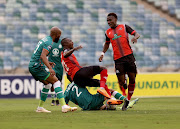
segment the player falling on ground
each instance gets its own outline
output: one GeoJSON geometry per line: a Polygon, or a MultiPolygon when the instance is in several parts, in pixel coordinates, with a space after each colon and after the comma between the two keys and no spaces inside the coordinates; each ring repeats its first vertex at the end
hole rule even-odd
{"type": "MultiPolygon", "coordinates": [[[[54,43],[52,44],[52,48],[49,53],[48,60],[50,62],[54,62],[55,64],[53,68],[54,72],[55,70],[56,76],[60,82],[62,82],[63,72],[63,67],[61,61],[61,53],[63,50],[61,43],[61,40],[59,39],[58,43],[54,43]]],[[[51,89],[51,97],[52,99],[51,106],[54,106],[56,102],[56,104],[57,106],[61,105],[59,104],[59,100],[57,96],[54,92],[54,86],[52,86],[51,89]]]]}
{"type": "MultiPolygon", "coordinates": [[[[80,87],[76,84],[73,81],[72,83],[68,85],[66,89],[64,94],[65,98],[65,102],[68,104],[69,101],[71,101],[76,104],[84,110],[103,110],[109,108],[108,103],[109,105],[116,104],[118,103],[113,103],[113,101],[108,101],[111,99],[107,100],[107,103],[108,104],[103,104],[106,99],[106,97],[101,94],[98,93],[94,95],[90,94],[86,87],[80,87]]],[[[120,104],[124,101],[125,97],[121,94],[114,90],[110,89],[112,94],[115,98],[120,100],[120,103],[117,104],[120,104]]],[[[130,104],[133,106],[136,102],[137,101],[134,101],[130,104]]],[[[123,106],[124,107],[125,103],[123,106]]]]}
{"type": "MultiPolygon", "coordinates": [[[[65,39],[62,39],[61,43],[63,47],[64,51],[61,55],[62,65],[63,63],[64,68],[67,73],[68,78],[71,82],[74,81],[74,83],[81,87],[87,87],[85,86],[94,87],[101,87],[96,91],[102,94],[108,98],[111,98],[111,94],[106,84],[107,78],[108,77],[107,70],[105,67],[99,66],[95,66],[81,67],[78,62],[74,54],[72,53],[75,51],[82,48],[82,46],[74,47],[73,48],[73,43],[71,39],[67,38],[63,38],[65,39]],[[100,80],[96,79],[93,79],[94,76],[98,74],[100,74],[100,80]]],[[[126,107],[128,106],[128,102],[127,99],[125,99],[126,107]]],[[[125,109],[124,107],[123,110],[125,109]]]]}
{"type": "Polygon", "coordinates": [[[53,27],[50,31],[50,36],[48,36],[40,40],[37,45],[31,58],[29,65],[29,70],[32,75],[35,79],[41,81],[44,85],[41,94],[41,99],[39,103],[39,105],[36,111],[37,112],[45,112],[49,113],[52,111],[49,111],[44,108],[43,107],[47,97],[49,89],[50,89],[53,83],[54,89],[55,91],[62,107],[62,112],[66,113],[65,112],[77,110],[77,107],[71,107],[67,105],[66,104],[64,100],[64,96],[63,92],[61,88],[61,83],[55,75],[55,71],[52,68],[53,65],[54,67],[54,63],[48,61],[47,57],[52,47],[52,43],[53,44],[58,42],[61,35],[61,30],[57,27],[53,27]],[[45,65],[50,70],[46,71],[45,69],[45,65]]]}
{"type": "Polygon", "coordinates": [[[122,86],[124,85],[125,81],[125,74],[127,73],[129,78],[128,93],[128,97],[127,95],[128,100],[130,100],[135,88],[135,81],[137,70],[134,57],[133,52],[129,43],[128,33],[135,36],[130,40],[134,43],[136,43],[138,38],[141,36],[134,30],[129,26],[125,24],[117,24],[117,15],[114,13],[109,13],[107,16],[107,22],[110,27],[105,33],[106,39],[106,41],[104,45],[102,53],[99,59],[100,63],[103,60],[104,54],[108,49],[111,42],[113,48],[114,58],[116,73],[118,80],[120,88],[124,88],[122,86]]]}

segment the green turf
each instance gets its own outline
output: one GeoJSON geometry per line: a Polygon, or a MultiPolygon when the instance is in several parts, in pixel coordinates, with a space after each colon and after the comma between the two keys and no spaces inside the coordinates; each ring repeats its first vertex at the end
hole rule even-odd
{"type": "MultiPolygon", "coordinates": [[[[53,112],[48,114],[46,113],[36,113],[35,110],[39,101],[35,99],[0,99],[0,129],[116,129],[114,128],[123,129],[180,129],[180,97],[173,97],[171,98],[140,98],[139,102],[133,108],[126,111],[122,111],[118,109],[115,111],[82,111],[79,107],[77,112],[61,113],[60,108],[56,106],[52,107],[50,105],[50,99],[48,99],[45,105],[45,108],[53,112]]],[[[71,103],[70,104],[72,106],[76,106],[71,103]]]]}

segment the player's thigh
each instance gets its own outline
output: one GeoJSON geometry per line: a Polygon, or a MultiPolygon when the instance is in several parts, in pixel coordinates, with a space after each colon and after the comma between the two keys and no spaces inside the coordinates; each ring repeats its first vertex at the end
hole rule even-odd
{"type": "Polygon", "coordinates": [[[117,74],[118,81],[121,86],[123,86],[125,82],[125,74],[117,74]]]}
{"type": "Polygon", "coordinates": [[[96,95],[93,95],[92,101],[90,105],[89,104],[90,110],[99,110],[101,106],[102,106],[104,101],[105,101],[105,97],[103,95],[99,94],[94,94],[96,95]]]}
{"type": "Polygon", "coordinates": [[[38,80],[40,81],[45,80],[49,77],[50,73],[44,69],[46,68],[42,66],[37,66],[39,67],[30,67],[29,70],[32,75],[35,79],[35,80],[39,81],[38,80]]]}
{"type": "Polygon", "coordinates": [[[115,71],[117,76],[120,75],[124,75],[126,72],[126,68],[125,70],[126,65],[123,61],[122,63],[120,62],[118,63],[116,63],[115,66],[115,71]]]}
{"type": "Polygon", "coordinates": [[[100,66],[87,66],[89,67],[84,67],[79,70],[75,75],[75,76],[82,77],[92,78],[94,76],[100,73],[100,66]]]}
{"type": "Polygon", "coordinates": [[[75,78],[74,80],[75,84],[76,84],[80,87],[87,87],[85,86],[94,87],[99,87],[100,85],[100,84],[99,80],[90,78],[80,77],[82,78],[75,78]]]}
{"type": "Polygon", "coordinates": [[[49,75],[51,76],[47,76],[49,77],[45,80],[48,82],[52,84],[53,84],[58,81],[58,79],[55,75],[53,76],[49,75]]]}

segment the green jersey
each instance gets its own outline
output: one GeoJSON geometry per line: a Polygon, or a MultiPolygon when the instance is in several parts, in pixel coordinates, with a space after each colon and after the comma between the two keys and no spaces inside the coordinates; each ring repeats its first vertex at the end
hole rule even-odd
{"type": "Polygon", "coordinates": [[[61,53],[63,50],[63,48],[61,44],[61,40],[59,40],[58,43],[53,42],[52,47],[51,51],[50,49],[49,57],[48,58],[49,62],[54,62],[55,64],[53,68],[56,74],[56,77],[59,78],[57,79],[61,81],[62,80],[63,72],[63,67],[61,61],[61,53]]]}
{"type": "Polygon", "coordinates": [[[84,87],[80,87],[73,82],[72,83],[68,85],[64,93],[64,96],[66,104],[68,104],[69,101],[71,101],[76,104],[84,110],[92,110],[99,109],[103,104],[104,100],[104,96],[100,94],[96,94],[94,95],[90,94],[88,90],[84,87]]]}
{"type": "Polygon", "coordinates": [[[44,38],[39,41],[31,57],[30,61],[29,66],[31,66],[31,67],[37,64],[43,64],[44,66],[44,64],[40,58],[43,48],[49,51],[51,50],[52,44],[52,37],[50,36],[48,36],[44,38]]]}
{"type": "Polygon", "coordinates": [[[53,69],[56,71],[54,72],[57,72],[61,69],[63,68],[61,62],[61,53],[63,50],[63,48],[61,44],[61,40],[60,39],[58,43],[53,42],[52,46],[52,50],[51,48],[48,59],[50,62],[54,62],[56,64],[53,69]]]}

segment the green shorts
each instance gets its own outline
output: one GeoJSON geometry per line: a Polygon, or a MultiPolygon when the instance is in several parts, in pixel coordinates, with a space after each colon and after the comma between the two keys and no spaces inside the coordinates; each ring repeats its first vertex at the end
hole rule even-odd
{"type": "Polygon", "coordinates": [[[45,66],[42,66],[39,64],[35,65],[30,65],[29,67],[29,71],[32,75],[36,81],[40,80],[38,81],[45,80],[50,76],[50,72],[49,72],[45,70],[45,66]]]}
{"type": "Polygon", "coordinates": [[[92,98],[93,96],[91,104],[89,106],[89,110],[99,110],[102,105],[103,107],[103,102],[105,101],[104,97],[105,98],[103,95],[96,93],[98,94],[93,95],[92,98]]]}
{"type": "Polygon", "coordinates": [[[59,81],[62,81],[63,73],[63,67],[58,69],[57,68],[53,68],[56,74],[56,78],[57,77],[59,81]]]}

